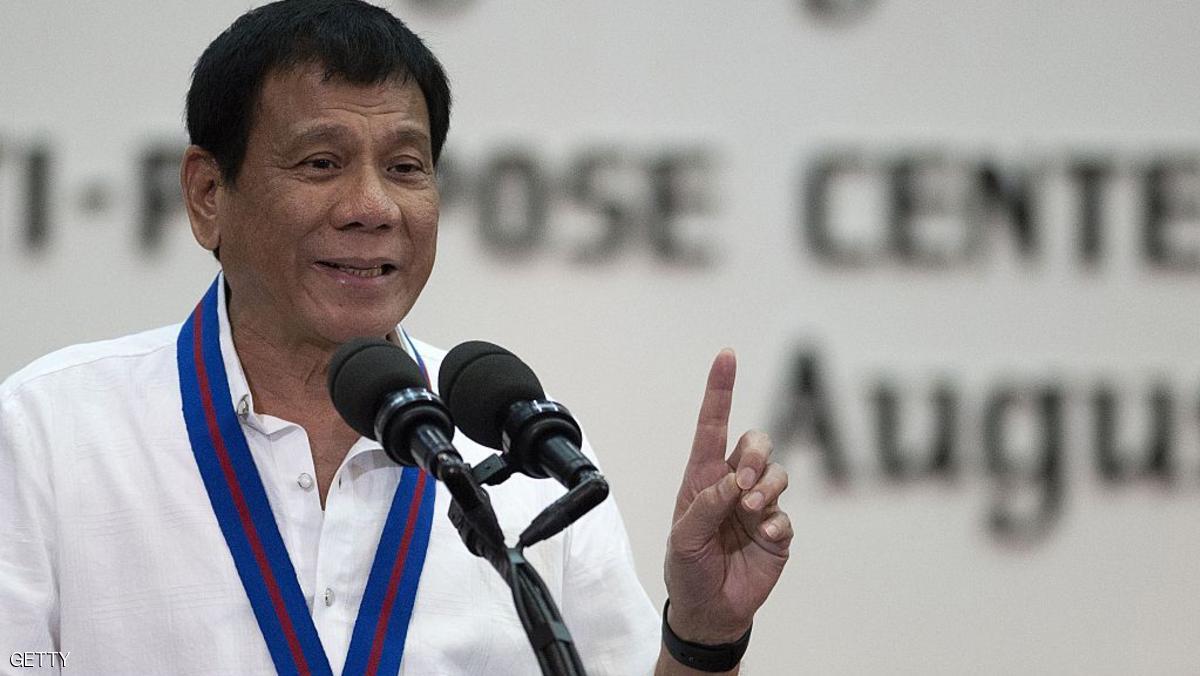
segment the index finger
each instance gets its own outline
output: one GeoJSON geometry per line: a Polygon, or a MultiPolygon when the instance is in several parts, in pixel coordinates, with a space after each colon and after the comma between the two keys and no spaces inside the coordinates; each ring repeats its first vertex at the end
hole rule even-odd
{"type": "Polygon", "coordinates": [[[705,393],[701,405],[688,465],[716,462],[724,462],[728,435],[728,425],[736,372],[736,357],[732,348],[724,348],[715,357],[708,376],[705,393]]]}

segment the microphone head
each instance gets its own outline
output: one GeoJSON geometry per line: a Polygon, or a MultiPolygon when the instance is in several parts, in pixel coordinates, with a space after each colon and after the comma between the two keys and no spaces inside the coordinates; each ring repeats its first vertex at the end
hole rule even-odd
{"type": "Polygon", "coordinates": [[[328,371],[328,389],[335,408],[347,423],[362,436],[377,439],[374,427],[377,414],[388,394],[410,388],[425,388],[426,384],[416,363],[402,348],[385,340],[376,338],[356,338],[342,345],[331,359],[328,371]]]}
{"type": "Polygon", "coordinates": [[[499,450],[502,446],[501,430],[511,406],[514,402],[545,399],[545,394],[540,382],[530,367],[505,348],[483,341],[469,341],[456,346],[446,356],[441,365],[439,375],[439,392],[457,426],[472,440],[484,446],[499,450]]]}

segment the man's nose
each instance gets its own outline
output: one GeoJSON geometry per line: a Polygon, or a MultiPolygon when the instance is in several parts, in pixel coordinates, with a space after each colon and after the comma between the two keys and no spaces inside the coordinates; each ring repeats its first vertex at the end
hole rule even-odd
{"type": "Polygon", "coordinates": [[[374,229],[396,227],[401,224],[402,213],[396,200],[390,193],[387,177],[374,167],[364,166],[349,174],[336,214],[335,226],[341,229],[347,228],[374,229]]]}

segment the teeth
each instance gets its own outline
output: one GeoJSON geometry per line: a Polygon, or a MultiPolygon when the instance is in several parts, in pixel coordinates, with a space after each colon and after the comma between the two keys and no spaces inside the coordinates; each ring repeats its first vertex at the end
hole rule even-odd
{"type": "Polygon", "coordinates": [[[367,278],[377,277],[383,274],[384,270],[382,266],[378,266],[370,268],[357,268],[344,265],[332,264],[333,267],[345,273],[360,277],[367,278]]]}

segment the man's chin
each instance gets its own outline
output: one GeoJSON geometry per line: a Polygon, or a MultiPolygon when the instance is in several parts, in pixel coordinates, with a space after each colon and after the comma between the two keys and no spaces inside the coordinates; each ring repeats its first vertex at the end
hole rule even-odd
{"type": "Polygon", "coordinates": [[[356,338],[385,338],[396,329],[396,324],[386,325],[371,324],[369,325],[343,325],[336,327],[331,327],[322,333],[327,341],[335,345],[340,345],[356,338]]]}
{"type": "Polygon", "coordinates": [[[381,338],[394,331],[407,312],[408,306],[402,303],[397,303],[393,297],[384,302],[349,303],[345,302],[327,302],[311,308],[306,312],[312,324],[328,342],[339,345],[352,339],[364,337],[381,338]]]}

